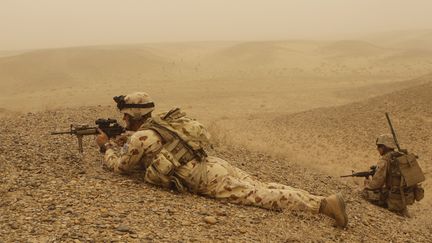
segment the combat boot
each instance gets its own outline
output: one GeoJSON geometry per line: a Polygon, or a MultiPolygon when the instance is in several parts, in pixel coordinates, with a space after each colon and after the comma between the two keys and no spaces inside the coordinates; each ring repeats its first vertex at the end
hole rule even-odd
{"type": "Polygon", "coordinates": [[[348,217],[346,213],[345,204],[344,200],[341,195],[342,194],[339,193],[332,195],[322,199],[320,207],[319,212],[332,218],[336,220],[336,225],[341,228],[345,228],[347,226],[348,222],[348,217]]]}

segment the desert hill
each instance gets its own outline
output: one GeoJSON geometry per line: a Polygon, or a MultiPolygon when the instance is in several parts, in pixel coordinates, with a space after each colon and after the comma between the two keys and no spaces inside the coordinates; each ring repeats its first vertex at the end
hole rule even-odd
{"type": "MultiPolygon", "coordinates": [[[[112,96],[137,90],[147,90],[159,103],[172,106],[179,102],[186,107],[194,107],[193,111],[200,115],[205,115],[209,109],[217,110],[222,106],[230,116],[255,113],[257,109],[248,105],[257,101],[264,104],[266,110],[274,111],[279,110],[292,112],[319,107],[323,104],[328,106],[345,104],[353,100],[337,95],[342,91],[416,78],[429,72],[432,66],[432,53],[426,52],[417,53],[404,49],[387,48],[363,41],[339,41],[331,42],[299,40],[290,41],[167,43],[142,44],[117,46],[98,46],[63,48],[29,51],[9,56],[0,57],[0,108],[15,111],[33,111],[65,107],[77,107],[85,105],[109,105],[112,96]],[[407,51],[411,53],[409,58],[405,58],[407,51]],[[196,104],[197,99],[201,100],[200,104],[196,104]],[[365,55],[359,55],[358,49],[365,55]]],[[[369,97],[366,93],[355,98],[361,99],[369,97]]]]}
{"type": "Polygon", "coordinates": [[[386,46],[397,48],[411,49],[430,50],[432,49],[432,29],[425,29],[423,30],[408,30],[396,31],[382,32],[361,37],[360,39],[371,42],[386,46]]]}
{"type": "Polygon", "coordinates": [[[348,40],[338,41],[323,46],[318,49],[318,52],[332,56],[332,55],[337,56],[355,56],[359,57],[364,56],[371,56],[384,54],[387,50],[384,48],[364,41],[348,40]]]}
{"type": "MultiPolygon", "coordinates": [[[[369,150],[375,146],[373,142],[376,134],[389,133],[390,131],[385,119],[384,112],[389,112],[393,118],[394,125],[398,132],[399,138],[402,147],[409,147],[425,159],[425,169],[430,172],[430,161],[428,161],[432,156],[432,152],[427,145],[431,142],[430,129],[432,125],[431,121],[432,115],[432,95],[432,75],[428,75],[430,82],[385,95],[372,98],[366,101],[359,102],[339,107],[321,108],[287,116],[276,117],[274,122],[278,122],[281,126],[298,129],[302,127],[300,133],[306,135],[302,142],[312,144],[312,141],[319,143],[318,141],[326,141],[333,146],[337,144],[339,157],[329,163],[337,164],[342,163],[353,150],[354,154],[364,154],[364,158],[369,158],[365,150],[369,150]],[[308,135],[317,134],[313,137],[308,135]]],[[[358,161],[353,161],[355,165],[358,161]]]]}

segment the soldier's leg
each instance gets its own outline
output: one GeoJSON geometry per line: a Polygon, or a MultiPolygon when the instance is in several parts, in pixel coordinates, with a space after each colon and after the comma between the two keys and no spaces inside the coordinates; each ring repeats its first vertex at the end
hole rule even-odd
{"type": "Polygon", "coordinates": [[[361,191],[361,197],[365,199],[367,201],[378,206],[385,207],[386,209],[387,205],[385,201],[385,197],[380,190],[373,190],[363,189],[365,190],[361,191]]]}
{"type": "Polygon", "coordinates": [[[265,208],[278,210],[283,209],[293,210],[310,211],[318,214],[321,201],[323,197],[313,195],[305,191],[292,188],[280,189],[270,189],[267,187],[253,185],[249,183],[227,175],[218,186],[216,192],[215,198],[229,198],[232,202],[247,205],[252,205],[265,208]]]}
{"type": "Polygon", "coordinates": [[[348,220],[346,213],[344,200],[340,194],[336,194],[326,197],[316,196],[302,190],[279,184],[268,184],[260,182],[254,179],[246,173],[232,166],[228,162],[213,157],[208,159],[207,181],[205,190],[200,193],[216,198],[227,199],[231,202],[246,205],[251,205],[271,209],[279,210],[284,209],[308,211],[315,213],[321,213],[330,217],[336,220],[336,224],[340,227],[346,227],[348,220]]]}
{"type": "Polygon", "coordinates": [[[269,188],[270,186],[265,183],[260,182],[254,179],[244,172],[232,166],[228,162],[215,158],[210,161],[208,168],[208,186],[207,190],[204,194],[217,198],[222,198],[230,200],[231,202],[246,205],[250,205],[277,210],[284,209],[310,211],[318,213],[321,201],[323,197],[313,195],[305,191],[286,186],[280,189],[276,188],[269,188]]]}
{"type": "Polygon", "coordinates": [[[253,185],[265,187],[269,189],[280,189],[295,190],[302,193],[307,193],[309,192],[303,190],[294,188],[289,186],[277,183],[272,183],[274,182],[268,183],[262,182],[258,180],[254,177],[246,172],[236,167],[231,165],[227,162],[221,159],[217,162],[220,163],[225,167],[230,167],[229,172],[230,175],[232,176],[248,182],[253,185]]]}

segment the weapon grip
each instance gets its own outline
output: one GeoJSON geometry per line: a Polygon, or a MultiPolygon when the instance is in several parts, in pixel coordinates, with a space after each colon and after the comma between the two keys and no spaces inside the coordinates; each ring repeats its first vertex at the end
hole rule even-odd
{"type": "Polygon", "coordinates": [[[77,135],[78,140],[79,152],[82,153],[83,153],[83,145],[82,141],[83,139],[83,135],[77,135]]]}

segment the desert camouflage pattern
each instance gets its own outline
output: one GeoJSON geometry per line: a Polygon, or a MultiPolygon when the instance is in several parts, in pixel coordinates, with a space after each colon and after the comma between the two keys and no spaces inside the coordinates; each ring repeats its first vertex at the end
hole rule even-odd
{"type": "MultiPolygon", "coordinates": [[[[318,214],[321,201],[323,197],[313,195],[303,190],[276,183],[266,183],[259,181],[244,171],[219,158],[209,156],[206,161],[207,173],[207,180],[204,189],[200,193],[207,196],[219,199],[226,199],[233,203],[256,206],[268,209],[279,210],[286,209],[291,210],[310,211],[318,214]]],[[[196,165],[196,161],[192,161],[190,167],[196,165]]]]}
{"type": "MultiPolygon", "coordinates": [[[[147,93],[143,92],[135,92],[125,96],[125,100],[126,104],[144,104],[149,103],[154,101],[151,98],[147,93]]],[[[154,107],[152,108],[125,108],[120,111],[120,112],[128,114],[135,118],[138,118],[143,116],[148,113],[153,111],[154,107]]]]}
{"type": "MultiPolygon", "coordinates": [[[[306,191],[275,183],[264,183],[257,180],[245,172],[231,165],[227,162],[219,158],[210,156],[200,162],[192,160],[182,165],[174,160],[172,154],[163,147],[160,137],[154,130],[144,129],[136,132],[129,136],[123,145],[111,140],[106,145],[107,149],[104,158],[105,165],[110,169],[120,173],[127,173],[137,171],[144,171],[144,179],[149,183],[168,188],[176,188],[181,191],[186,190],[213,198],[222,199],[238,204],[256,206],[268,209],[279,210],[283,209],[309,211],[317,214],[323,197],[312,195],[306,191]]],[[[146,123],[141,127],[149,127],[146,123]]]]}
{"type": "Polygon", "coordinates": [[[382,206],[386,206],[386,193],[384,188],[386,181],[386,175],[388,168],[388,160],[389,162],[391,157],[390,153],[388,153],[381,157],[377,164],[376,171],[374,175],[371,180],[366,180],[365,188],[362,192],[362,197],[371,202],[377,205],[382,206]]]}
{"type": "Polygon", "coordinates": [[[199,122],[194,119],[187,117],[185,112],[184,112],[179,108],[177,107],[172,109],[168,112],[161,113],[153,117],[153,121],[176,133],[185,142],[194,149],[199,149],[209,145],[211,136],[207,129],[199,122]]]}
{"type": "Polygon", "coordinates": [[[384,188],[386,181],[386,176],[388,169],[388,165],[391,159],[391,153],[387,153],[381,157],[377,164],[376,171],[374,175],[371,180],[367,181],[366,189],[373,190],[384,188]]]}
{"type": "Polygon", "coordinates": [[[406,210],[406,206],[414,203],[416,197],[415,192],[415,187],[409,187],[403,186],[402,189],[404,196],[404,200],[401,194],[401,189],[400,185],[401,181],[401,176],[399,167],[391,164],[393,157],[399,152],[389,152],[382,156],[378,163],[376,172],[372,179],[366,183],[362,196],[367,200],[375,204],[386,207],[392,211],[399,212],[403,212],[406,210]]]}
{"type": "Polygon", "coordinates": [[[379,136],[378,136],[376,140],[376,145],[383,145],[387,147],[388,148],[395,149],[397,147],[395,143],[392,135],[390,134],[383,134],[379,136]]]}

